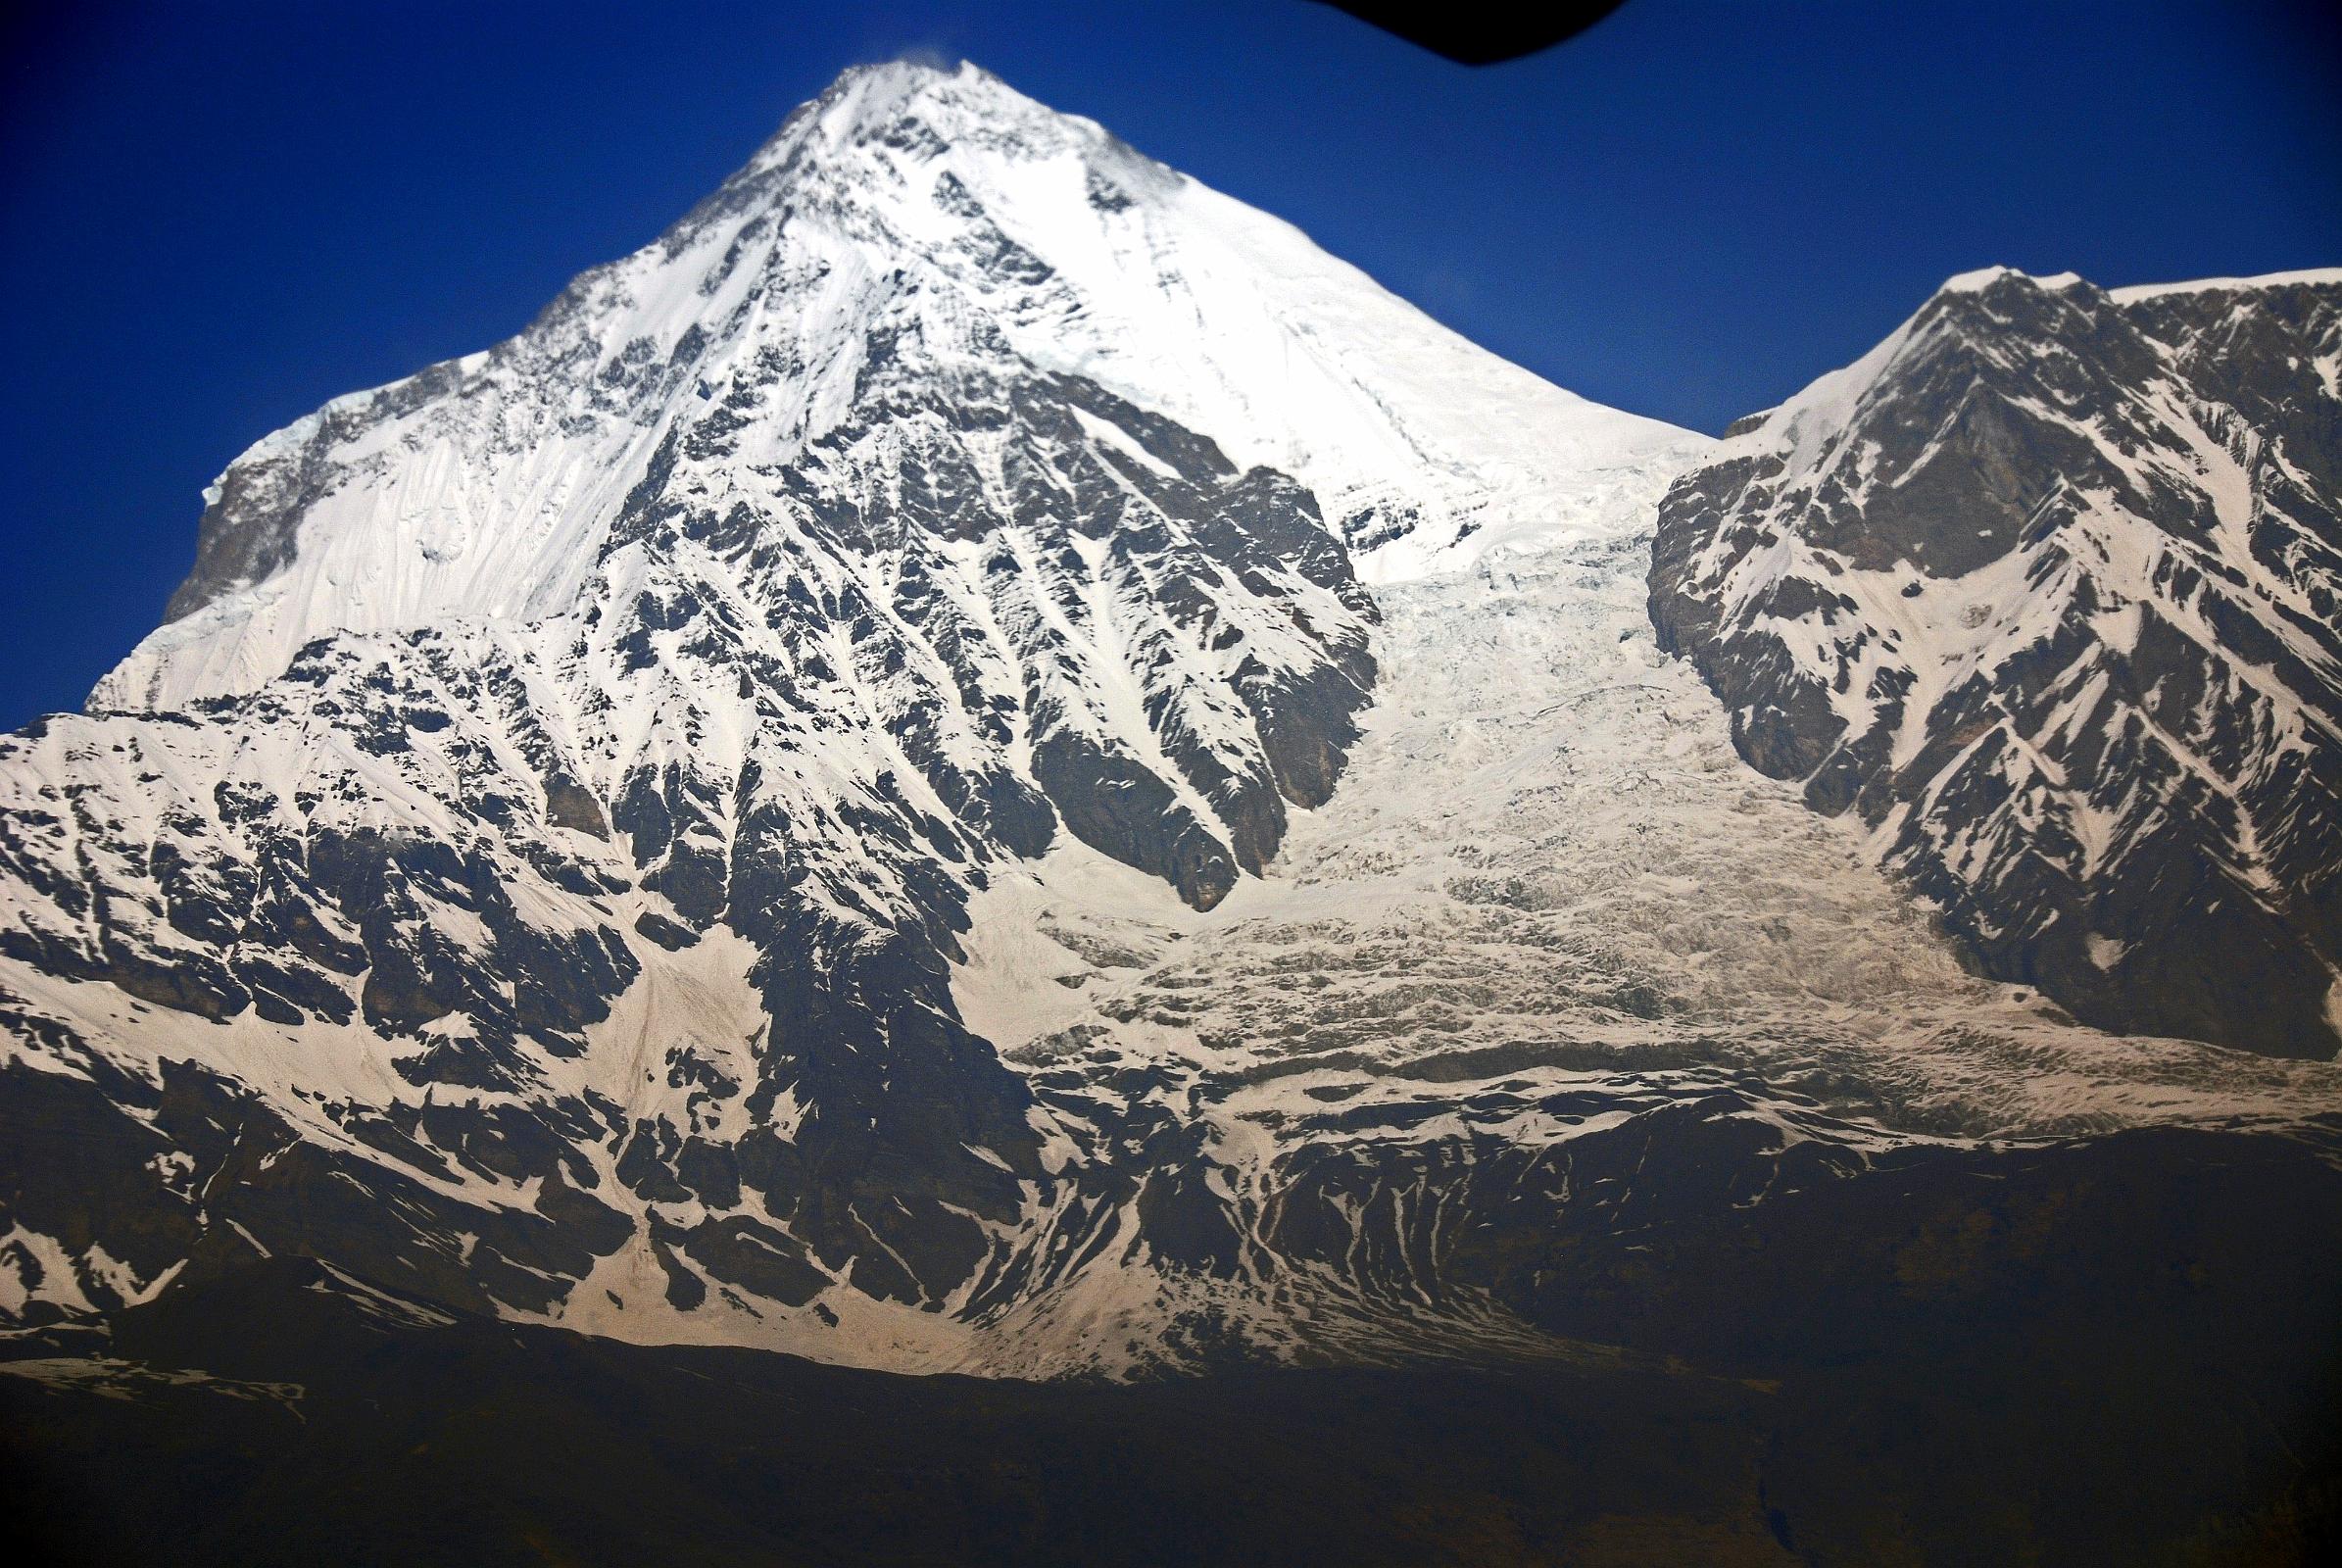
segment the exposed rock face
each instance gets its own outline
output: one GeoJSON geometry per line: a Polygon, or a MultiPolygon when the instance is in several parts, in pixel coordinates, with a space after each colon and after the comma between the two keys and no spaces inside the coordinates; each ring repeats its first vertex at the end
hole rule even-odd
{"type": "Polygon", "coordinates": [[[2109,1029],[2195,1038],[2278,1055],[2330,1057],[2342,1040],[2336,986],[2342,940],[2342,273],[2107,293],[2079,280],[1994,271],[1957,279],[1865,360],[1741,426],[1663,503],[1650,581],[1650,612],[1666,647],[1688,656],[1729,707],[1741,755],[1768,775],[1799,781],[1815,809],[1859,816],[1878,858],[1931,905],[1987,974],[2039,986],[2083,1020],[2109,1029]]]}
{"type": "MultiPolygon", "coordinates": [[[[670,1299],[706,1294],[707,1278],[800,1305],[841,1273],[879,1299],[938,1302],[973,1273],[1043,1175],[1025,1086],[956,1022],[946,978],[966,897],[1003,858],[1044,854],[1063,826],[1206,907],[1275,852],[1287,799],[1320,801],[1371,678],[1366,603],[1305,491],[1268,470],[1238,471],[1210,443],[1074,379],[983,377],[965,370],[948,399],[881,374],[819,445],[740,484],[680,455],[706,447],[706,421],[670,427],[600,546],[575,611],[537,621],[326,636],[260,689],[159,715],[64,718],[8,744],[7,857],[26,889],[0,952],[47,977],[96,983],[191,1019],[276,1025],[293,1055],[356,1054],[422,1094],[421,1106],[344,1100],[352,1060],[276,1068],[261,1099],[291,1093],[340,1136],[387,1117],[378,1137],[453,1187],[542,1184],[530,1208],[567,1251],[521,1264],[548,1282],[490,1298],[542,1310],[637,1225],[605,1204],[610,1182],[692,1216],[645,1218],[670,1299]],[[588,1039],[634,988],[642,1083],[588,1039]],[[711,1029],[673,985],[731,985],[748,1004],[711,1029]],[[610,1144],[607,1171],[573,1152],[579,1140],[610,1144]],[[669,961],[712,929],[729,940],[669,961]]],[[[362,1260],[342,1239],[350,1219],[306,1209],[299,1231],[236,1220],[264,1246],[362,1260]]],[[[478,1286],[498,1233],[399,1185],[416,1229],[474,1237],[463,1261],[478,1286]]],[[[270,1148],[301,1142],[265,1102],[235,1113],[270,1126],[270,1148]]],[[[180,1139],[152,1154],[217,1168],[180,1139]]],[[[71,1215],[35,1213],[25,1223],[49,1235],[71,1215]]],[[[122,1021],[144,1041],[172,1029],[122,1021]]]]}

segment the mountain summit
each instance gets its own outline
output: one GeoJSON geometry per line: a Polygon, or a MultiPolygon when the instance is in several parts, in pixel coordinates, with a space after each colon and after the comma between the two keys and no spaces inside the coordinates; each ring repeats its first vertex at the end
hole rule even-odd
{"type": "Polygon", "coordinates": [[[919,1331],[831,1328],[879,1301],[965,1318],[1017,1301],[1080,1261],[1041,1243],[1130,1223],[1095,1185],[1128,1180],[965,1026],[951,985],[972,900],[1034,861],[1127,868],[1200,911],[1270,866],[1293,813],[1328,802],[1376,681],[1368,576],[1473,559],[1506,536],[1615,532],[1618,495],[1649,492],[1697,438],[1575,399],[1466,344],[1304,239],[975,71],[890,65],[850,72],[656,244],[580,277],[515,339],[322,409],[246,452],[209,491],[195,569],[157,630],[70,716],[6,742],[9,1006],[42,1060],[24,1090],[57,1125],[120,1127],[103,1188],[140,1220],[128,1239],[63,1243],[92,1228],[32,1197],[26,1294],[97,1305],[149,1294],[190,1256],[295,1250],[455,1303],[584,1318],[709,1314],[685,1335],[814,1336],[828,1354],[920,1357],[919,1331]]]}
{"type": "Polygon", "coordinates": [[[1578,400],[1466,343],[1279,222],[1144,158],[1090,122],[1049,111],[978,69],[893,64],[853,70],[787,122],[749,164],[650,247],[579,277],[518,337],[390,386],[339,399],[247,451],[209,490],[196,569],[173,597],[167,625],[98,685],[91,707],[144,709],[248,690],[281,672],[299,647],[324,632],[400,630],[450,615],[520,622],[568,610],[635,490],[660,461],[753,469],[804,461],[865,408],[874,384],[1000,373],[1074,378],[1212,438],[1236,467],[1276,469],[1308,489],[1369,578],[1406,572],[1455,547],[1493,507],[1529,501],[1567,521],[1601,476],[1686,441],[1685,432],[1578,400]]]}

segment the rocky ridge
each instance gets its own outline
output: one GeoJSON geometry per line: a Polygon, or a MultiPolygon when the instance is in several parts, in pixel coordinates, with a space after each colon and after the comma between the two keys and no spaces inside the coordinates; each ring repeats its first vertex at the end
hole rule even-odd
{"type": "Polygon", "coordinates": [[[1727,705],[1740,754],[1766,774],[1799,782],[1814,808],[1860,821],[1876,858],[1934,908],[1986,974],[2040,987],[2082,1020],[2110,1030],[2185,1036],[2278,1055],[2332,1057],[2342,1039],[2342,273],[2106,291],[2072,276],[2037,279],[2002,269],[1955,279],[1872,354],[1734,430],[1663,503],[1650,580],[1650,611],[1665,647],[1688,655],[1727,705]]]}

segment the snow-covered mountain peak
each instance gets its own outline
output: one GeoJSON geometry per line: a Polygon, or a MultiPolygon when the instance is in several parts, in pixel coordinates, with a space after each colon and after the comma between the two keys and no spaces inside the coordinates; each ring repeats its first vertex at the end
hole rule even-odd
{"type": "Polygon", "coordinates": [[[777,170],[838,165],[873,142],[896,152],[930,158],[948,152],[966,165],[1035,163],[1068,155],[1111,169],[1145,169],[1153,179],[1177,182],[1182,176],[1135,153],[1091,119],[1049,109],[970,61],[948,65],[903,59],[850,68],[816,98],[798,108],[735,177],[751,180],[777,170]]]}
{"type": "MultiPolygon", "coordinates": [[[[2342,286],[2342,269],[2314,269],[2248,277],[2103,288],[2071,271],[2039,276],[2001,265],[1970,270],[1947,279],[1920,308],[1857,361],[1820,376],[1776,408],[1737,420],[1716,455],[1769,449],[1784,434],[1839,429],[1854,419],[1868,403],[1896,395],[1900,382],[1948,358],[1981,373],[2040,371],[2037,357],[2070,355],[2070,339],[2087,339],[2100,347],[2152,319],[2159,303],[2167,311],[2193,299],[2190,311],[2202,312],[2205,297],[2217,297],[2231,317],[2291,299],[2307,300],[2313,312],[2342,286]]],[[[2310,363],[2333,366],[2334,346],[2313,327],[2308,332],[2310,363]]],[[[2149,367],[2133,353],[2113,369],[2144,374],[2149,367]]],[[[1800,440],[1800,455],[1817,458],[1819,450],[1800,440]]]]}
{"type": "MultiPolygon", "coordinates": [[[[1469,345],[1302,237],[972,71],[887,65],[848,74],[654,244],[581,276],[512,340],[331,404],[252,447],[208,494],[196,567],[162,626],[73,714],[0,743],[0,1020],[38,1047],[21,1097],[103,1126],[191,1070],[237,1107],[193,1110],[200,1128],[260,1108],[321,1163],[304,1175],[428,1218],[254,1243],[333,1255],[386,1246],[463,1260],[434,1290],[520,1310],[643,1317],[894,1361],[938,1325],[1017,1310],[1072,1280],[1109,1234],[1139,1224],[1184,1253],[1223,1221],[1214,1187],[1169,1178],[1125,1215],[1110,1143],[1193,1139],[1192,1115],[1042,1090],[965,1025],[951,983],[985,897],[1006,888],[1112,881],[1120,909],[1190,922],[1270,875],[1293,821],[1331,803],[1378,675],[1369,577],[1443,571],[1533,542],[1592,535],[1620,560],[1694,437],[1578,400],[1469,345]]],[[[240,1250],[203,1211],[136,1257],[142,1290],[202,1235],[240,1250]]],[[[126,1204],[179,1203],[175,1159],[119,1171],[126,1204]]]]}
{"type": "Polygon", "coordinates": [[[1088,121],[1047,110],[981,71],[897,64],[857,69],[798,114],[727,183],[650,247],[582,275],[523,332],[499,346],[336,402],[255,445],[209,492],[196,569],[171,603],[170,622],[97,688],[93,707],[150,709],[251,688],[285,668],[295,649],[331,630],[405,629],[452,616],[524,621],[574,609],[624,502],[675,430],[722,409],[724,460],[732,468],[787,464],[834,429],[887,376],[947,386],[970,373],[1072,374],[1212,439],[1240,466],[1277,467],[1309,489],[1370,581],[1462,563],[1501,536],[1595,526],[1622,483],[1647,484],[1705,443],[1668,426],[1587,404],[1470,345],[1283,224],[1148,161],[1088,121]]]}
{"type": "Polygon", "coordinates": [[[1650,604],[1668,646],[1690,654],[1732,708],[1742,753],[1765,772],[1801,780],[1817,808],[1860,813],[1879,853],[1944,907],[1989,971],[2039,983],[2089,1022],[2326,1057],[2342,1036],[2334,917],[2336,767],[2342,766],[2338,399],[2342,397],[2342,271],[2110,292],[2080,279],[1991,269],[1953,279],[1867,356],[1733,429],[1707,464],[1676,484],[1662,510],[1650,604]]]}

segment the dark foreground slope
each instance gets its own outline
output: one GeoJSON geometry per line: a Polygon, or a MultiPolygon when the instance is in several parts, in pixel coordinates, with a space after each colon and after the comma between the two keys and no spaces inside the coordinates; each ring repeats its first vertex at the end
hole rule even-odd
{"type": "Polygon", "coordinates": [[[1612,1346],[1504,1366],[1260,1370],[1131,1387],[896,1377],[738,1349],[637,1347],[454,1314],[383,1294],[303,1259],[272,1259],[119,1315],[106,1331],[57,1328],[18,1341],[0,1389],[9,1516],[39,1531],[45,1561],[104,1563],[2293,1563],[2330,1551],[2342,1472],[2333,1326],[2342,1320],[2342,1181],[2322,1150],[2283,1138],[2159,1132],[1911,1164],[1892,1185],[1831,1184],[1762,1205],[1741,1222],[1677,1223],[1521,1264],[1533,1312],[1550,1330],[1612,1346]]]}

